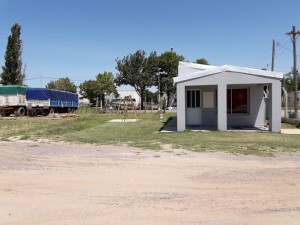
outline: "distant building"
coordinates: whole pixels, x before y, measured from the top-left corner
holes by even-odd
[[[137,105],[139,105],[141,101],[140,97],[136,91],[134,90],[118,90],[118,94],[120,95],[116,96],[113,94],[111,94],[105,97],[108,102],[115,102],[120,101],[131,96],[132,99],[135,99]]]
[[[79,93],[77,93],[79,97],[79,103],[78,101],[79,107],[82,106],[90,106],[90,101],[86,98],[85,98]]]

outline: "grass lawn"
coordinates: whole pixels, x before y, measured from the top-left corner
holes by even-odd
[[[160,120],[158,115],[151,113],[141,114],[141,122],[133,123],[108,123],[107,121],[113,119],[122,119],[123,115],[105,114],[99,114],[84,110],[78,110],[79,118],[67,118],[59,120],[54,120],[44,117],[38,117],[32,118],[26,117],[13,120],[0,120],[0,137],[3,141],[14,136],[18,136],[22,139],[50,139],[56,141],[65,141],[81,143],[109,144],[118,145],[127,145],[147,149],[160,150],[164,150],[172,148],[183,149],[194,151],[220,151],[238,154],[247,154],[263,156],[272,156],[280,152],[295,152],[300,151],[300,139],[298,135],[287,135],[275,133],[257,133],[235,132],[185,132],[163,133],[157,132],[164,126],[164,122],[170,117],[175,116],[174,112],[165,114],[163,122]],[[134,118],[133,114],[129,111],[128,118]],[[287,128],[292,128],[288,125],[283,125]]]

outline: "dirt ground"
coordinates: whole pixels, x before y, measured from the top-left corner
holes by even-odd
[[[283,154],[273,158],[263,158],[252,156],[239,156],[222,153],[197,153],[178,150],[150,151],[120,146],[108,146],[78,145],[62,143],[16,142],[0,142],[0,225],[7,225],[64,225],[68,224],[77,225],[139,224],[211,225],[228,224],[232,225],[245,224],[266,225],[299,224],[300,218],[300,154]]]

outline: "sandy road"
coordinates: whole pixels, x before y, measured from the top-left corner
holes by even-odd
[[[148,151],[126,147],[81,145],[74,145],[58,143],[12,142],[0,142],[0,225],[30,225],[34,224],[57,225],[70,224],[74,225],[125,224],[178,224],[182,225],[215,224],[300,224],[300,154],[288,155],[280,155],[275,158],[262,158],[251,156],[237,156],[221,153],[198,153],[179,151]]]

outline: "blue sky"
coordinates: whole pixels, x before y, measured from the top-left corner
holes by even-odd
[[[94,79],[97,74],[106,71],[117,73],[115,59],[120,58],[141,49],[147,52],[156,51],[160,54],[173,48],[176,53],[182,55],[191,62],[199,58],[205,57],[211,65],[222,65],[227,64],[257,68],[270,67],[272,43],[273,38],[280,43],[276,48],[275,70],[285,72],[290,71],[293,61],[291,40],[285,33],[291,31],[293,24],[300,31],[300,0],[253,0],[249,1],[235,0],[213,0],[209,1],[195,0],[176,1],[171,0],[46,0],[0,0],[0,66],[4,65],[4,55],[11,26],[17,22],[22,26],[23,54],[23,62],[27,64],[26,74],[28,79],[26,83],[33,87],[45,86],[51,79],[45,77],[57,78],[67,76],[77,85],[85,80]]]

